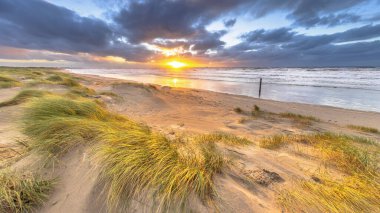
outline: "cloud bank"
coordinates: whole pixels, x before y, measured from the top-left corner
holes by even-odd
[[[219,62],[226,66],[380,66],[380,21],[377,14],[360,14],[356,12],[357,8],[366,8],[367,4],[380,10],[380,1],[376,0],[365,2],[357,0],[297,0],[293,1],[261,0],[207,0],[159,0],[128,1],[114,0],[107,3],[95,0],[95,3],[105,8],[105,18],[84,16],[72,10],[41,0],[1,0],[0,5],[0,58],[5,59],[42,59],[46,60],[83,61],[82,66],[93,63],[98,65],[99,58],[106,60],[108,56],[119,57],[132,64],[143,64],[161,60],[167,57],[174,57],[165,50],[176,48],[176,57],[184,57],[192,59]],[[241,29],[237,26],[242,16],[251,20],[263,19],[274,14],[281,14],[291,24],[278,28],[258,28],[254,25]],[[238,35],[239,42],[234,45],[227,45],[224,36],[238,28],[245,31]],[[340,32],[322,33],[314,35],[304,33],[301,29],[326,29],[345,26]],[[213,30],[208,29],[211,23],[221,22],[221,29]],[[24,53],[18,55],[14,50]],[[34,52],[41,51],[41,55]]]

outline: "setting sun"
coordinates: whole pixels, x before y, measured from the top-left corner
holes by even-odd
[[[177,68],[175,69],[180,68],[187,66],[187,64],[179,61],[171,61],[166,64],[173,68]]]

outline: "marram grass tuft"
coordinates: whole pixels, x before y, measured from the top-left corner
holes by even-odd
[[[54,180],[46,180],[39,178],[32,174],[28,174],[20,175],[13,173],[9,171],[0,171],[0,212],[14,212],[18,213],[27,212],[32,212],[36,207],[44,202],[48,198],[48,194],[51,190],[55,182]]]
[[[47,157],[59,157],[75,146],[97,142],[94,150],[96,158],[100,166],[99,182],[106,194],[108,205],[111,211],[118,209],[126,212],[133,200],[149,202],[156,211],[188,211],[188,200],[192,197],[196,197],[200,200],[211,205],[216,194],[213,180],[215,175],[221,171],[226,162],[226,157],[219,152],[215,143],[219,142],[227,144],[249,144],[248,140],[226,134],[220,133],[171,140],[160,134],[153,131],[148,127],[118,115],[109,112],[100,105],[87,99],[79,99],[73,100],[57,97],[45,97],[31,102],[27,107],[24,118],[24,132],[33,139],[32,149],[45,153]]]
[[[341,170],[349,173],[360,172],[374,172],[378,170],[377,161],[377,155],[378,151],[372,151],[374,150],[378,150],[378,146],[375,142],[368,139],[360,137],[337,134],[327,132],[325,133],[320,133],[300,135],[276,135],[262,138],[259,143],[260,147],[270,149],[277,149],[285,145],[298,143],[310,146],[316,149],[317,153],[324,161],[334,165]]]

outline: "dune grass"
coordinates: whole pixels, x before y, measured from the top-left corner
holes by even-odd
[[[267,137],[261,140],[259,145],[264,148],[275,149],[288,144],[302,144],[313,147],[315,150],[314,154],[318,156],[322,162],[332,166],[347,175],[342,179],[336,179],[328,175],[322,174],[318,177],[318,181],[312,180],[298,180],[288,187],[282,190],[278,198],[278,203],[285,212],[378,212],[380,205],[379,195],[380,187],[378,160],[379,147],[377,143],[366,138],[328,133],[316,133],[307,135],[276,135],[271,137]]]
[[[116,88],[126,86],[130,86],[143,89],[150,92],[151,91],[157,91],[158,89],[155,85],[151,84],[148,84],[136,82],[116,82],[112,84],[113,88]]]
[[[76,87],[80,86],[80,83],[72,78],[64,78],[62,82],[60,84],[70,87]]]
[[[22,91],[21,91],[13,98],[7,101],[2,102],[0,103],[0,107],[17,105],[23,103],[32,98],[41,97],[47,94],[49,94],[48,92],[39,90],[24,90]]]
[[[299,143],[311,146],[317,150],[316,154],[319,154],[322,160],[336,166],[338,168],[348,173],[361,172],[373,172],[377,171],[377,162],[378,146],[367,147],[376,143],[368,139],[359,137],[353,137],[345,135],[341,135],[332,133],[314,133],[316,134],[302,135],[276,135],[263,138],[259,143],[260,147],[271,149],[276,149],[287,144]]]
[[[252,117],[253,116],[259,116],[262,112],[259,106],[255,105],[254,106],[251,112]]]
[[[96,95],[96,94],[95,90],[85,87],[81,85],[73,87],[69,90],[69,94],[76,96],[86,97],[90,97],[92,95]]]
[[[134,199],[142,201],[143,203],[151,201],[153,208],[156,212],[179,211],[187,211],[189,196],[196,196],[205,203],[212,203],[213,198],[216,196],[214,187],[213,178],[215,174],[220,172],[225,162],[223,157],[217,150],[214,143],[204,141],[194,146],[190,146],[170,140],[147,129],[137,130],[133,132],[123,131],[108,135],[106,139],[107,143],[102,144],[98,151],[98,157],[102,163],[102,168],[101,181],[105,183],[105,186],[108,190],[108,201],[110,206],[127,211],[130,202]]]
[[[285,135],[280,134],[276,135],[275,135],[262,138],[259,142],[259,146],[263,148],[270,149],[277,149],[288,143],[287,137],[289,137]]]
[[[60,75],[54,74],[46,78],[46,80],[54,82],[60,82],[64,80]]]
[[[369,127],[354,125],[347,125],[348,128],[364,132],[371,133],[379,134],[380,132],[378,129]]]
[[[222,132],[213,132],[215,133],[205,134],[199,135],[195,137],[195,140],[200,141],[217,142],[222,143],[228,145],[248,145],[253,143],[249,140],[248,139],[236,136],[235,135]]]
[[[306,116],[298,114],[288,112],[282,113],[279,114],[280,116],[281,117],[290,119],[297,123],[304,125],[311,125],[313,121],[314,122],[321,121],[317,118],[312,116]]]
[[[109,91],[103,91],[97,94],[102,95],[103,95],[116,98],[119,98],[120,96],[113,92]]]
[[[39,178],[32,174],[19,175],[9,171],[0,171],[0,212],[32,212],[36,207],[44,202],[48,197],[48,193],[52,188],[55,182],[54,180],[46,180]]]
[[[48,157],[53,157],[60,156],[73,147],[81,144],[90,142],[99,135],[105,124],[105,123],[111,119],[117,120],[117,117],[109,113],[99,105],[91,101],[82,99],[76,100],[71,100],[59,97],[45,97],[31,102],[27,107],[23,118],[24,128],[24,133],[33,139],[32,149],[33,149],[43,152]]]
[[[133,200],[142,200],[153,203],[153,208],[158,211],[186,211],[189,197],[196,196],[205,203],[211,203],[216,195],[213,180],[214,175],[220,172],[226,162],[226,158],[218,150],[216,143],[235,144],[248,144],[250,141],[227,134],[220,133],[184,138],[169,139],[162,135],[153,131],[148,127],[118,115],[112,114],[95,102],[84,99],[71,100],[59,97],[45,97],[31,102],[27,108],[24,118],[24,132],[34,140],[30,147],[44,154],[49,158],[55,158],[61,156],[69,150],[78,145],[99,142],[95,151],[95,155],[100,165],[101,172],[98,180],[104,188],[110,210],[120,209],[127,210]]]
[[[285,212],[329,212],[336,213],[345,212],[349,213],[366,212],[380,212],[380,179],[378,175],[373,176],[368,174],[362,175],[355,175],[346,177],[342,180],[334,180],[331,176],[323,175],[320,178],[320,182],[316,182],[312,180],[303,180],[295,182],[293,186],[280,192],[278,199],[278,202]]]
[[[256,105],[255,104],[251,111],[251,116],[256,116],[260,115],[263,111],[261,111],[260,107]],[[232,110],[235,110],[233,111],[239,114],[243,114],[244,113],[248,114],[250,112],[245,112],[244,110],[239,107],[236,107]]]
[[[236,107],[232,110],[235,112],[239,114],[243,113],[243,111],[240,107]]]
[[[20,82],[13,78],[1,75],[0,76],[0,88],[6,88],[18,86],[20,85]]]

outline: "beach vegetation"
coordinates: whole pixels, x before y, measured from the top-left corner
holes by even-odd
[[[28,212],[32,212],[37,206],[42,204],[48,198],[48,194],[51,190],[56,180],[51,179],[47,180],[40,178],[33,174],[24,174],[20,175],[10,171],[0,171],[0,212],[13,212],[17,213]]]
[[[336,168],[347,175],[339,178],[333,177],[327,173],[321,173],[310,179],[300,179],[296,180],[290,185],[281,190],[277,198],[278,203],[285,212],[353,212],[378,212],[380,204],[379,198],[380,180],[378,173],[378,158],[379,148],[377,144],[369,139],[353,136],[343,135],[331,133],[313,133],[315,134],[295,135],[277,135],[264,138],[260,141],[259,145],[264,148],[275,149],[285,145],[300,144],[312,147],[316,156],[323,162]]]
[[[317,152],[321,159],[325,162],[332,164],[341,170],[350,173],[356,172],[371,171],[373,172],[377,170],[377,162],[378,146],[361,146],[364,144],[375,144],[375,142],[370,142],[370,140],[358,137],[353,137],[345,135],[336,134],[326,132],[328,133],[319,133],[299,135],[276,135],[262,138],[259,143],[260,147],[271,149],[276,149],[288,144],[302,144],[313,147]]]
[[[17,80],[13,78],[1,75],[0,76],[0,88],[6,88],[18,86],[20,85],[20,82]]]
[[[91,142],[99,133],[99,129],[103,128],[104,121],[108,121],[113,116],[95,102],[83,99],[73,100],[60,97],[46,97],[32,101],[27,106],[23,118],[23,125],[24,133],[34,140],[30,146],[33,149],[45,154],[46,157],[53,157],[60,156],[65,153],[71,148],[82,144]]]
[[[32,71],[32,74],[34,75],[41,76],[45,74],[39,71]]]
[[[46,78],[46,80],[54,82],[60,82],[64,80],[60,75],[59,75],[56,74],[52,75]]]
[[[210,142],[217,143],[217,142],[222,143],[228,145],[248,145],[253,143],[249,140],[245,138],[234,135],[229,133],[221,132],[213,132],[215,133],[203,134],[199,135],[195,137],[195,141],[196,140],[200,143],[206,142]]]
[[[49,94],[50,93],[45,91],[39,90],[22,90],[13,98],[7,101],[2,102],[0,103],[0,107],[2,107],[16,105],[23,103],[32,98],[41,97],[47,94]]]
[[[354,125],[347,125],[348,128],[364,132],[369,133],[373,133],[377,134],[380,133],[380,131],[379,130],[375,128],[362,126]]]
[[[78,99],[72,100],[60,97],[44,97],[29,103],[24,116],[24,132],[33,140],[30,146],[32,150],[36,150],[49,158],[56,158],[61,156],[72,148],[81,144],[95,144],[95,156],[100,165],[99,184],[104,187],[108,205],[110,209],[127,209],[133,200],[140,200],[149,199],[153,200],[154,208],[160,211],[177,210],[186,210],[190,196],[196,196],[205,203],[211,203],[216,195],[213,178],[227,163],[226,157],[218,150],[217,143],[237,145],[248,144],[248,140],[224,133],[214,133],[206,135],[183,137],[170,139],[159,133],[153,131],[145,125],[133,121],[125,117],[108,112],[104,107],[88,99]]]
[[[91,95],[96,95],[96,94],[95,90],[91,89],[92,88],[85,87],[81,85],[78,86],[74,87],[73,87],[69,90],[69,94],[71,94],[75,96],[88,97],[93,96]]]
[[[240,107],[236,107],[232,110],[235,112],[239,114],[243,113],[243,111]]]
[[[68,78],[64,78],[62,82],[59,84],[61,84],[68,87],[76,87],[80,86],[80,83],[74,79],[70,77],[66,77]]]
[[[313,121],[314,122],[320,121],[319,119],[313,116],[307,116],[299,114],[298,114],[287,112],[283,113],[278,114],[281,116],[279,117],[281,117],[290,119],[297,123],[305,125],[311,125]]]
[[[105,91],[97,93],[100,95],[103,95],[111,97],[120,97],[120,96],[113,92],[109,91]]]
[[[261,138],[259,142],[260,147],[268,149],[277,149],[281,147],[287,143],[289,141],[285,139],[290,136],[288,136],[281,134],[277,134],[275,135]]]
[[[262,112],[259,106],[255,105],[254,106],[251,112],[252,117],[253,116],[259,116]]]
[[[156,86],[152,84],[147,84],[136,82],[116,82],[111,85],[114,87],[114,88],[122,86],[130,86],[138,88],[144,89],[148,91],[154,90],[152,91],[154,91],[158,90]]]
[[[249,121],[250,119],[243,117],[242,119],[241,117],[238,121],[239,124],[243,124]]]
[[[331,175],[325,174],[321,174],[316,181],[311,179],[294,181],[291,187],[289,187],[281,191],[277,199],[278,203],[285,212],[332,212],[336,213],[345,212],[349,213],[364,212],[379,212],[380,208],[380,178],[378,175],[364,174],[356,174],[351,176],[345,177],[341,180],[334,179]]]

